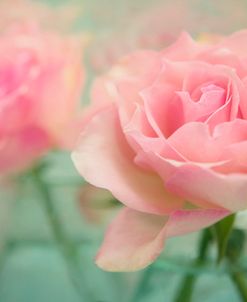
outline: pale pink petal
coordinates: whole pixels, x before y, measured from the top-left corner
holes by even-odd
[[[227,173],[247,173],[247,155],[246,157],[247,151],[247,140],[238,143],[232,144],[224,149],[225,157],[230,158],[231,158],[231,161],[224,170]]]
[[[207,91],[201,95],[200,99],[196,102],[192,100],[188,92],[182,91],[177,92],[177,94],[180,98],[181,102],[181,110],[184,114],[184,122],[197,121],[205,121],[208,116],[214,112],[224,104],[225,98],[225,91],[221,88],[214,85],[209,85]]]
[[[175,43],[174,43],[169,47],[166,48],[162,53],[165,58],[176,61],[180,61],[193,60],[196,56],[196,55],[205,50],[209,47],[208,46],[195,42],[187,32],[182,32],[180,36]]]
[[[219,144],[213,139],[210,133],[209,128],[206,124],[197,122],[193,122],[185,124],[181,127],[169,137],[168,141],[171,146],[177,151],[190,161],[201,162],[213,162],[222,160],[221,156],[222,152],[222,148],[219,148]]]
[[[103,244],[100,251],[97,256],[96,261],[97,265],[105,270],[112,271],[134,271],[143,268],[153,262],[163,249],[165,237],[164,227],[168,217],[166,216],[160,216],[138,212],[125,207],[114,220],[107,231]]]
[[[112,105],[112,103],[116,102],[116,98],[114,98],[116,92],[114,90],[116,89],[110,77],[111,76],[102,76],[97,78],[92,85],[91,94],[91,98],[92,102],[89,104],[83,104],[86,105],[82,109],[78,117],[69,125],[68,134],[63,136],[69,136],[71,129],[73,132],[73,139],[66,138],[65,143],[65,147],[67,144],[70,148],[76,142],[75,137],[79,137],[79,133],[81,133],[85,127],[95,115]]]
[[[206,201],[234,212],[246,209],[247,207],[247,174],[228,174],[226,175],[218,173],[206,168],[187,164],[177,169],[175,173],[170,178],[166,183],[166,187],[173,193],[181,197],[196,203],[197,200]]]
[[[134,129],[140,133],[148,137],[153,137],[153,138],[157,137],[157,132],[155,127],[156,126],[151,124],[146,114],[145,109],[141,106],[137,104],[136,105],[136,109],[128,124],[127,124],[123,127],[124,131],[127,131],[131,129]]]
[[[176,151],[182,155],[188,160],[195,162],[214,162],[227,160],[231,160],[233,156],[231,156],[225,152],[225,148],[229,148],[229,145],[235,144],[247,140],[247,121],[239,119],[235,119],[235,120],[217,125],[211,133],[207,124],[197,122],[193,122],[185,124],[181,127],[169,137],[168,141],[169,145],[173,147]]]
[[[186,71],[187,67],[186,63],[176,63],[169,61],[164,61],[163,64],[162,69],[154,82],[141,91],[139,93],[143,101],[146,115],[149,122],[152,126],[158,136],[163,136],[167,137],[180,126],[184,123],[184,118],[180,99],[175,92],[181,89],[183,81],[183,75]]]
[[[176,236],[183,235],[187,233],[196,231],[200,229],[208,226],[216,222],[230,213],[224,210],[182,210],[173,212],[170,216],[161,216],[143,213],[132,210],[128,208],[124,208],[113,221],[107,232],[102,246],[96,258],[97,265],[103,269],[109,271],[133,271],[145,268],[157,258],[163,249],[166,238]]]
[[[173,175],[176,175],[177,170],[180,170],[184,166],[188,165],[188,163],[184,161],[180,161],[162,157],[162,156],[156,153],[148,151],[150,152],[139,152],[136,158],[135,157],[135,162],[139,165],[144,167],[148,166],[154,171],[163,179],[164,185],[167,190],[172,192],[176,197],[176,195],[186,200],[188,200],[198,207],[206,209],[219,208],[223,205],[215,204],[212,200],[201,199],[201,196],[192,200],[187,197],[187,195],[179,195],[177,192],[170,189],[170,184],[169,182]],[[222,170],[226,166],[228,162],[224,162],[208,163],[195,163],[191,162],[191,166],[193,163],[194,165],[203,169],[207,169]]]
[[[243,96],[240,102],[241,115],[242,115],[244,119],[247,119],[247,100],[246,93],[244,98]],[[246,91],[247,89],[247,77],[245,77],[244,81],[243,79],[244,91]]]
[[[167,137],[183,124],[184,118],[181,103],[178,96],[176,95],[173,87],[167,83],[160,84],[156,84],[145,90],[140,93],[143,99],[145,111],[147,118],[149,122],[152,126],[156,133],[160,137]]]
[[[185,234],[197,231],[210,225],[213,224],[230,214],[230,212],[226,210],[222,209],[194,209],[192,210],[180,210],[176,211],[170,215],[168,221],[166,225],[166,236],[169,237],[185,235]]]
[[[245,62],[235,53],[230,50],[230,49],[216,45],[217,46],[212,46],[212,49],[206,51],[198,54],[196,57],[197,60],[206,62],[214,65],[216,64],[225,65],[234,68],[239,77],[242,78],[247,75],[246,74],[247,70],[247,66]]]
[[[115,100],[118,102],[120,114],[121,122],[123,126],[128,123],[134,112],[136,108],[136,103],[142,102],[138,92],[152,83],[160,72],[162,65],[161,57],[158,52],[150,51],[137,51],[130,55],[123,58],[116,67],[113,68],[109,74],[118,92],[118,96],[115,96]]]
[[[220,124],[216,126],[213,132],[213,136],[216,141],[222,146],[237,143],[242,141],[247,140],[247,120],[240,119],[236,119],[232,121]]]
[[[237,55],[246,57],[247,49],[247,45],[245,42],[247,39],[247,30],[243,30],[236,32],[229,36],[219,42],[217,46],[219,47],[226,48],[230,50],[234,53],[239,54]]]
[[[74,162],[78,170],[85,179],[90,183],[96,186],[110,190],[115,197],[128,206],[134,209],[146,212],[164,214],[181,207],[184,201],[169,193],[164,189],[163,182],[159,176],[144,170],[134,164],[134,154],[127,143],[121,129],[117,112],[114,106],[95,116],[90,122],[81,137],[76,150],[72,156]]]

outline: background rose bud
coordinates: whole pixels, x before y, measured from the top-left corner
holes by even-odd
[[[25,167],[38,157],[49,149],[58,146],[65,141],[64,135],[75,117],[79,104],[80,95],[84,77],[84,70],[82,66],[83,45],[81,39],[77,37],[61,35],[51,31],[43,31],[34,23],[21,23],[8,27],[0,37],[0,172],[16,170]]]
[[[126,206],[114,220],[106,235],[103,245],[97,257],[97,264],[104,269],[112,271],[129,271],[142,268],[153,262],[162,250],[166,238],[192,232],[212,224],[229,214],[246,209],[247,187],[247,96],[247,66],[246,62],[247,40],[247,31],[240,31],[228,37],[214,40],[209,39],[200,43],[195,41],[185,32],[173,45],[160,52],[154,51],[140,51],[123,58],[106,76],[97,80],[91,110],[76,150],[73,154],[73,160],[78,170],[88,182],[96,186],[110,190],[114,196]]]

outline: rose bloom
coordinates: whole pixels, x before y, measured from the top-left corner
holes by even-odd
[[[138,51],[124,58],[107,74],[96,81],[92,95],[92,104],[88,111],[85,127],[73,156],[74,163],[83,177],[93,185],[110,190],[115,197],[125,205],[110,226],[96,261],[101,268],[112,271],[130,271],[143,268],[155,260],[161,251],[167,238],[195,231],[210,225],[230,214],[247,208],[247,45],[247,31],[242,31],[225,38],[207,39],[202,43],[194,41],[188,34],[183,33],[173,45],[161,52],[149,51]]]
[[[0,173],[15,172],[25,168],[41,155],[51,148],[65,144],[64,133],[69,133],[68,129],[73,127],[71,123],[75,117],[84,76],[82,65],[82,42],[74,37],[60,35],[54,32],[42,32],[35,24],[19,24],[5,30],[0,37]]]

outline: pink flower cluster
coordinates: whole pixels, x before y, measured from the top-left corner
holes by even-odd
[[[151,51],[138,51],[124,58],[112,68],[110,72],[95,82],[92,97],[92,103],[89,109],[84,129],[77,147],[73,154],[73,160],[78,170],[87,181],[96,186],[110,190],[115,197],[125,205],[109,228],[96,261],[99,266],[110,271],[130,271],[143,268],[155,260],[162,250],[167,238],[195,231],[212,224],[233,212],[246,209],[247,205],[247,42],[247,31],[240,31],[228,37],[202,43],[194,41],[187,33],[183,33],[173,45],[159,52]]]

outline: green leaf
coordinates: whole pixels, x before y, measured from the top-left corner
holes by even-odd
[[[224,257],[225,255],[227,245],[229,237],[231,233],[235,218],[235,214],[231,214],[233,215],[230,215],[225,218],[217,223],[212,227],[214,232],[215,237],[217,244],[218,251],[217,262],[220,263]]]
[[[226,249],[226,256],[230,261],[232,263],[237,263],[242,254],[244,250],[245,242],[245,238],[246,236],[244,231],[239,229],[233,229],[229,237]]]

